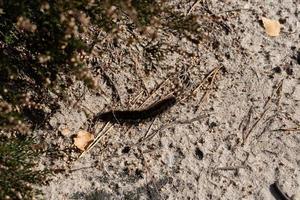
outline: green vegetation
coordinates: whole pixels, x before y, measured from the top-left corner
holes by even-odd
[[[48,171],[46,170],[34,170],[33,167],[35,167],[37,163],[35,162],[38,160],[39,152],[35,149],[36,145],[32,138],[17,137],[13,138],[9,138],[2,136],[0,138],[0,199],[31,199],[39,192],[33,189],[32,184],[41,184],[45,182]]]

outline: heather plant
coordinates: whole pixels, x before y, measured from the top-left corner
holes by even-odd
[[[128,45],[139,43],[143,49],[144,58],[150,66],[155,65],[169,51],[176,51],[183,53],[172,44],[167,44],[157,36],[158,30],[167,32],[181,38],[184,37],[192,42],[197,44],[202,42],[207,28],[218,26],[218,23],[212,24],[205,15],[208,11],[204,9],[201,18],[205,20],[200,23],[198,17],[191,14],[187,16],[178,11],[172,1],[132,0],[60,0],[53,1],[46,0],[0,0],[0,129],[5,130],[0,135],[10,131],[24,132],[29,131],[35,126],[44,123],[51,112],[58,108],[57,100],[63,100],[65,91],[77,80],[83,81],[89,88],[98,88],[87,65],[86,59],[92,51],[94,44],[98,42],[98,32],[115,37],[121,32],[120,24],[125,25],[132,34],[132,38],[127,38]],[[1,179],[0,186],[0,198],[4,197],[19,198],[15,194],[30,198],[32,189],[26,184],[40,183],[42,172],[34,170],[33,157],[34,153],[30,149],[32,141],[25,137],[13,137],[9,139],[1,136],[0,146],[1,174],[4,169],[11,179]],[[15,193],[19,185],[22,190]],[[8,180],[14,181],[8,184]]]
[[[89,54],[93,45],[97,40],[97,34],[88,30],[92,26],[106,33],[117,36],[119,30],[118,23],[125,20],[129,28],[138,30],[142,37],[148,39],[148,44],[143,46],[145,53],[145,59],[151,63],[153,59],[160,59],[165,51],[174,51],[173,47],[162,49],[161,43],[156,36],[156,30],[160,29],[185,38],[199,44],[202,29],[195,16],[191,15],[187,17],[174,10],[172,5],[165,1],[134,0],[130,1],[112,0],[100,1],[92,0],[52,1],[38,0],[34,1],[26,0],[22,1],[14,0],[0,0],[0,7],[0,92],[0,128],[24,128],[24,119],[32,121],[46,117],[44,109],[52,110],[57,107],[54,97],[59,98],[63,93],[76,79],[84,81],[89,87],[96,87],[91,75],[85,64],[85,59]],[[84,38],[87,34],[93,41],[89,43]],[[135,36],[127,40],[136,40]],[[49,95],[51,91],[54,95]],[[198,36],[194,38],[193,34]]]
[[[35,147],[37,146],[33,138],[21,136],[7,139],[9,138],[2,136],[0,138],[0,199],[31,199],[35,196],[38,195],[39,191],[33,188],[33,184],[41,184],[45,183],[47,175],[50,172],[47,170],[42,170],[35,169],[40,153]]]
[[[82,12],[76,9],[85,1],[43,1],[39,0],[35,1],[14,1],[0,1],[1,10],[0,21],[0,46],[1,50],[0,55],[0,110],[2,111],[0,115],[0,128],[22,128],[24,118],[29,118],[37,113],[41,113],[46,104],[53,106],[54,102],[49,94],[49,90],[54,93],[60,95],[75,77],[91,84],[84,66],[82,58],[85,54],[86,46],[79,36],[79,32],[84,32],[89,24],[89,18]]]

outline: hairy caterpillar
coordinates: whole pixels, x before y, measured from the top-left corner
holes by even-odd
[[[152,118],[162,113],[171,107],[176,103],[176,98],[173,96],[167,98],[153,104],[148,107],[148,108],[140,110],[135,110],[129,111],[131,110],[125,111],[118,111],[120,110],[115,111],[111,111],[97,114],[92,121],[95,122],[99,120],[104,121],[116,123],[130,122],[134,123],[142,121],[147,119]]]

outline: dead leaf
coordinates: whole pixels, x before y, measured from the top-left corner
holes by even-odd
[[[262,17],[263,27],[264,25],[265,30],[268,35],[273,37],[278,36],[279,36],[281,27],[281,23],[280,25],[279,21],[275,20],[267,19],[269,18]]]
[[[94,140],[94,135],[93,135],[90,133],[84,130],[80,130],[77,134],[77,135],[74,139],[74,145],[81,150],[84,151],[89,144]]]

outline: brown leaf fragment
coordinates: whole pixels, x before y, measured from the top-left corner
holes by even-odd
[[[264,27],[266,32],[269,36],[274,37],[279,36],[281,27],[281,23],[280,25],[279,21],[270,19],[263,17],[262,18],[263,25]]]
[[[90,133],[84,130],[80,130],[77,134],[77,135],[74,139],[74,145],[81,150],[84,151],[89,144],[94,140],[94,135],[93,135]]]

